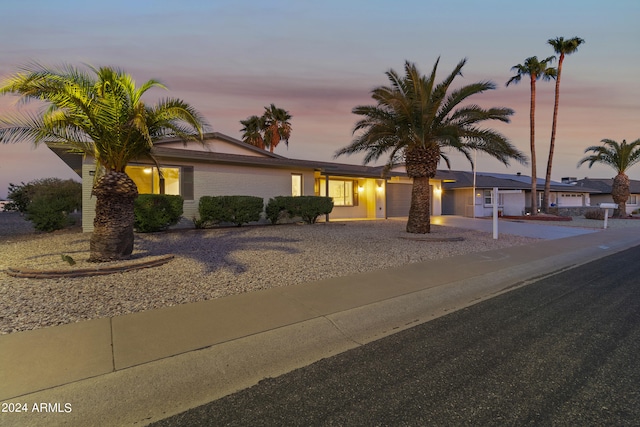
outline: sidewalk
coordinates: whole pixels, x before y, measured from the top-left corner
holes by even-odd
[[[582,264],[640,244],[640,235],[626,229],[594,231],[577,229],[573,236],[529,245],[436,260],[370,273],[244,294],[226,298],[43,329],[0,336],[0,400],[26,403],[30,413],[0,413],[0,425],[145,425],[250,386],[267,377],[273,377],[484,300],[558,271],[575,268]],[[58,412],[33,413],[33,403],[51,403]]]

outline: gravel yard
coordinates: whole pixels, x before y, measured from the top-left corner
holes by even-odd
[[[441,242],[417,241],[400,238],[404,234],[405,220],[335,222],[330,224],[266,226],[202,230],[181,230],[164,233],[136,234],[134,257],[140,259],[172,253],[176,258],[163,266],[104,276],[56,279],[28,279],[11,277],[4,271],[10,267],[57,269],[71,268],[61,257],[62,253],[69,255],[78,262],[73,268],[95,267],[87,262],[90,234],[75,229],[47,234],[35,233],[29,224],[15,213],[0,213],[0,334],[5,334],[92,319],[205,300],[274,287],[292,285],[472,252],[483,251],[530,243],[536,239],[503,235],[497,242],[487,233],[437,226],[432,226],[433,237],[463,237],[463,241]]]

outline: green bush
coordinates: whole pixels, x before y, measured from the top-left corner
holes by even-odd
[[[32,222],[36,230],[49,232],[60,229],[73,223],[69,216],[72,212],[81,208],[82,200],[82,188],[81,184],[72,180],[63,180],[56,178],[46,178],[19,185],[10,184],[8,197],[13,201],[8,208],[26,214],[26,219]]]
[[[331,198],[318,196],[278,196],[269,200],[266,209],[266,217],[275,225],[282,217],[293,218],[300,217],[306,224],[314,224],[319,216],[329,214],[333,208],[333,202]]]
[[[134,224],[134,229],[139,232],[153,232],[165,230],[169,227],[178,223],[183,212],[183,198],[178,195],[142,194],[136,198],[134,205],[134,213],[135,217]]]
[[[247,223],[260,220],[260,216],[263,210],[264,203],[262,198],[253,196],[204,196],[200,198],[199,205],[200,222],[213,224],[224,223],[232,223],[238,226]]]

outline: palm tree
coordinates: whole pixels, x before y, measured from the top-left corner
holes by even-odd
[[[257,147],[261,149],[265,149],[265,141],[263,137],[262,133],[264,126],[264,117],[259,117],[254,115],[249,117],[245,120],[239,122],[244,126],[241,130],[243,133],[242,137],[243,141],[249,144]]]
[[[585,149],[585,153],[592,152],[592,154],[586,156],[578,162],[578,166],[588,162],[590,169],[594,163],[600,163],[610,166],[616,170],[617,174],[613,181],[612,190],[613,201],[619,205],[618,216],[621,218],[626,216],[626,203],[630,194],[630,182],[628,177],[625,173],[629,168],[640,161],[640,138],[629,144],[625,140],[620,144],[613,140],[609,139],[602,139],[602,146],[591,146]]]
[[[265,145],[269,147],[271,153],[272,153],[282,139],[288,147],[288,140],[290,137],[292,128],[289,121],[292,117],[286,110],[276,107],[273,103],[269,107],[265,107],[265,112],[263,116],[264,124],[264,133]]]
[[[522,162],[526,162],[526,157],[512,145],[503,135],[490,129],[480,128],[479,124],[487,120],[497,120],[507,123],[514,110],[502,107],[485,109],[473,104],[465,106],[459,105],[470,97],[495,88],[495,84],[487,81],[470,84],[448,92],[454,78],[460,75],[466,59],[460,61],[448,77],[440,83],[435,82],[439,58],[429,76],[422,76],[415,65],[406,61],[404,78],[393,70],[386,72],[391,85],[377,87],[372,92],[372,97],[378,105],[357,106],[351,112],[364,117],[355,124],[354,132],[363,131],[347,146],[336,152],[335,157],[366,151],[364,164],[375,161],[385,154],[389,154],[387,170],[403,160],[408,176],[413,179],[411,205],[406,230],[410,233],[430,233],[430,197],[429,178],[435,177],[440,157],[450,166],[449,160],[443,150],[450,148],[462,152],[472,164],[471,150],[478,150],[488,153],[505,164],[512,158]]]
[[[93,156],[98,166],[92,192],[96,199],[94,230],[90,243],[90,261],[99,262],[128,258],[133,249],[134,200],[137,196],[137,187],[125,172],[126,165],[133,159],[150,156],[154,141],[169,136],[176,136],[185,140],[202,139],[206,124],[198,112],[182,100],[169,98],[161,100],[154,106],[148,106],[140,99],[146,91],[155,87],[166,88],[156,80],[149,80],[138,88],[130,75],[109,67],[91,68],[92,75],[66,64],[58,68],[48,68],[34,63],[26,66],[0,84],[0,94],[18,94],[23,101],[44,101],[48,107],[35,113],[20,113],[0,118],[0,140],[4,143],[29,141],[35,144],[54,143],[68,146],[71,151]]]
[[[531,179],[531,215],[537,215],[537,169],[535,147],[535,113],[536,91],[536,81],[541,78],[546,81],[556,77],[556,70],[547,65],[556,58],[551,56],[541,61],[539,61],[535,55],[526,59],[524,63],[516,65],[510,69],[518,74],[509,79],[506,84],[508,87],[511,83],[518,84],[524,75],[530,77],[531,96],[530,103],[530,139],[531,161],[532,174]]]
[[[543,210],[548,213],[552,165],[555,143],[559,102],[559,95],[561,75],[563,63],[566,55],[569,55],[577,51],[579,46],[585,42],[582,38],[576,37],[566,40],[562,37],[558,37],[554,39],[549,39],[547,43],[551,45],[559,56],[557,68],[557,74],[555,86],[555,96],[553,118],[550,145],[545,180],[545,186],[543,198]]]

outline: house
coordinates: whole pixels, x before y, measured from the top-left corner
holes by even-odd
[[[492,215],[493,207],[493,189],[498,187],[498,205],[500,214],[506,216],[520,216],[531,212],[530,196],[531,192],[531,177],[520,174],[511,174],[476,172],[474,187],[474,173],[465,171],[443,171],[439,175],[443,181],[442,208],[442,213],[472,217],[483,217]],[[591,204],[590,200],[591,194],[597,194],[598,190],[578,187],[565,183],[551,182],[550,206],[552,211],[560,215],[575,215],[582,214]],[[541,206],[544,187],[544,179],[537,179],[538,206]]]
[[[597,190],[599,192],[591,194],[591,202],[592,206],[597,206],[601,203],[614,203],[613,201],[612,194],[613,178],[606,179],[590,178],[585,177],[584,179],[578,180],[574,178],[563,178],[566,182],[570,183],[578,188],[588,188]],[[630,196],[626,203],[626,213],[631,214],[640,208],[640,181],[636,180],[630,180]]]
[[[266,204],[271,197],[287,195],[327,195],[333,198],[334,208],[329,219],[379,219],[408,216],[412,183],[403,170],[395,168],[382,178],[383,167],[355,165],[291,159],[255,147],[223,134],[215,132],[205,135],[204,143],[192,141],[185,144],[179,139],[168,139],[155,143],[152,152],[159,164],[164,179],[161,180],[156,166],[146,158],[129,163],[125,172],[137,183],[139,194],[162,192],[161,186],[165,194],[178,194],[184,198],[184,217],[190,219],[198,216],[198,203],[201,196],[246,195],[262,197]],[[82,177],[83,191],[83,203],[82,222],[85,233],[92,231],[96,200],[90,194],[96,170],[93,158],[68,152],[65,147],[49,143],[49,148]],[[432,186],[432,214],[441,215],[440,197],[442,182],[437,177],[430,181]]]

